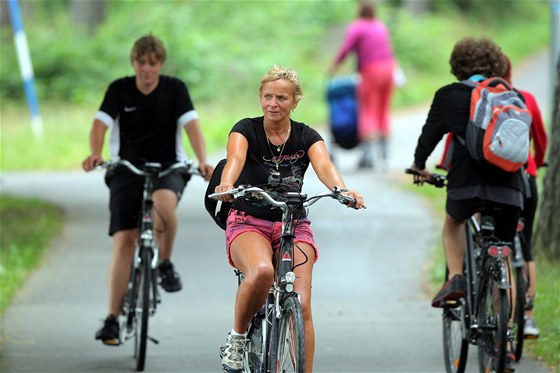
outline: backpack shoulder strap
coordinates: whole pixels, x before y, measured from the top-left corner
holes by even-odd
[[[505,89],[506,90],[511,90],[513,89],[510,83],[508,82],[504,79],[500,77],[491,77],[481,82],[480,85],[483,87],[497,87],[501,84]]]

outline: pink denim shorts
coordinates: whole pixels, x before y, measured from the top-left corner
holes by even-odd
[[[275,251],[279,246],[282,226],[282,222],[273,222],[257,218],[238,210],[231,210],[228,216],[226,230],[226,248],[229,264],[235,268],[235,266],[231,259],[230,250],[231,244],[236,237],[241,234],[247,232],[255,232],[260,234],[268,240]],[[301,242],[306,243],[312,246],[315,252],[315,262],[319,256],[317,247],[315,246],[313,234],[310,227],[311,221],[305,217],[304,219],[298,220],[296,225],[294,242]]]

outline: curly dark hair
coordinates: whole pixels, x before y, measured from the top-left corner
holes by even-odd
[[[479,74],[487,78],[496,76],[500,77],[505,74],[507,67],[507,63],[506,58],[499,46],[489,38],[485,37],[478,39],[467,37],[457,42],[454,47],[450,59],[451,73],[459,80],[465,80],[475,74]]]

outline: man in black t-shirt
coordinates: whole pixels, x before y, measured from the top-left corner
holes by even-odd
[[[81,165],[88,172],[103,161],[102,154],[106,131],[110,129],[109,150],[112,160],[126,159],[140,168],[145,162],[158,162],[164,166],[188,160],[183,147],[182,132],[184,128],[199,163],[200,172],[208,181],[214,169],[206,161],[205,144],[198,118],[185,83],[179,79],[159,74],[166,60],[166,50],[161,40],[150,34],[137,39],[131,51],[130,60],[136,75],[118,79],[110,84],[99,110],[95,116],[89,139],[91,153]],[[130,274],[130,264],[133,258],[143,191],[143,178],[120,169],[107,172],[105,180],[110,190],[110,209],[111,215],[109,233],[113,238],[113,254],[109,272],[109,297],[108,314],[103,326],[96,334],[95,338],[108,345],[120,345],[118,317]],[[189,179],[188,175],[177,172],[167,175],[157,180],[153,196],[154,204],[154,225],[159,247],[159,269],[161,286],[168,292],[180,291],[182,287],[179,277],[170,260],[177,228],[176,207]]]

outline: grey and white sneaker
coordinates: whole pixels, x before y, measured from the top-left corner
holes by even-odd
[[[540,332],[537,326],[536,320],[532,317],[525,317],[524,328],[524,338],[527,339],[537,339],[539,336],[539,332]]]
[[[229,373],[241,373],[243,370],[243,360],[245,349],[246,349],[247,337],[228,334],[225,346],[220,348],[220,355],[222,359],[222,367],[224,372]]]

